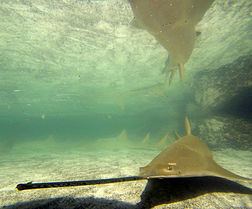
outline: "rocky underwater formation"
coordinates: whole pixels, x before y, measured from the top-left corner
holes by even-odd
[[[195,75],[192,82],[193,97],[195,108],[194,112],[199,110],[204,112],[204,115],[198,121],[194,121],[195,132],[199,136],[207,140],[209,145],[214,148],[227,146],[233,148],[248,150],[252,148],[252,140],[251,142],[252,131],[252,59],[250,55],[248,56],[240,57],[232,63],[223,66],[217,69],[206,70],[201,71]]]

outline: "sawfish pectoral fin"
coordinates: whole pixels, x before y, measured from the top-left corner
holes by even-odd
[[[213,162],[211,166],[212,166],[210,170],[212,173],[213,171],[213,175],[216,176],[228,179],[234,181],[242,182],[246,182],[251,183],[252,181],[252,179],[240,176],[230,171],[229,171],[222,167],[218,164],[215,162]]]

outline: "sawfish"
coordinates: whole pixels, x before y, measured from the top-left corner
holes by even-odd
[[[240,176],[229,171],[223,168],[214,161],[213,156],[210,150],[206,144],[202,140],[195,136],[191,133],[191,129],[190,122],[186,116],[185,123],[186,135],[180,138],[170,146],[165,149],[146,166],[140,168],[140,176],[148,178],[158,178],[181,177],[192,177],[211,176],[224,178],[233,181],[251,181],[250,179]]]
[[[145,29],[156,38],[157,41],[168,51],[169,55],[169,65],[165,68],[169,68],[169,84],[172,80],[176,69],[178,66],[180,78],[182,80],[184,76],[184,66],[190,57],[194,48],[195,41],[197,34],[195,27],[202,18],[214,0],[129,0],[134,16],[132,23],[132,25]]]
[[[179,178],[208,177],[217,177],[225,179],[236,182],[251,182],[251,179],[240,176],[225,169],[219,165],[214,161],[213,156],[210,150],[206,144],[199,138],[195,136],[191,133],[191,128],[190,123],[187,117],[185,119],[185,128],[186,132],[185,136],[181,137],[172,144],[165,149],[158,155],[147,165],[145,167],[141,167],[138,176],[130,176],[115,178],[104,179],[86,180],[77,181],[55,182],[48,182],[36,183],[30,182],[23,184],[18,184],[16,188],[19,190],[36,189],[42,188],[61,187],[91,185],[103,184],[120,182],[141,180]]]

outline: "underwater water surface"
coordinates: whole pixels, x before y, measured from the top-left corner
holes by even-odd
[[[23,191],[15,190],[17,183],[79,180],[122,177],[139,175],[139,167],[145,166],[166,147],[176,143],[177,139],[186,135],[184,121],[186,116],[190,119],[192,134],[200,138],[210,149],[216,162],[226,169],[243,177],[252,178],[252,41],[252,2],[245,0],[214,0],[196,26],[195,43],[190,57],[184,64],[184,77],[181,82],[177,69],[170,85],[165,69],[171,60],[171,54],[154,34],[133,24],[136,17],[128,0],[54,0],[50,1],[40,0],[33,1],[1,0],[0,5],[0,207],[15,208],[169,208],[252,208],[251,182],[241,183],[251,190],[215,190],[195,191],[196,183],[190,183],[185,192],[181,187],[181,194],[196,194],[194,195],[177,196],[177,192],[170,194],[168,199],[160,202],[151,199],[145,200],[147,180],[111,184]],[[174,12],[179,15],[180,7],[175,7]],[[218,182],[209,183],[219,188]],[[155,196],[163,196],[162,191]]]

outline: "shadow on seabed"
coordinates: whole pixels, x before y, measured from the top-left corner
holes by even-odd
[[[79,198],[65,197],[46,199],[39,200],[27,202],[17,203],[13,205],[5,206],[2,208],[7,209],[83,209],[87,209],[91,208],[94,209],[98,208],[107,209],[146,209],[162,204],[167,204],[181,201],[199,196],[207,193],[218,192],[227,192],[245,194],[252,194],[252,189],[231,181],[217,177],[191,177],[189,178],[181,178],[159,179],[150,179],[147,184],[141,196],[141,201],[135,205],[125,202],[100,198],[89,197],[85,198]]]

